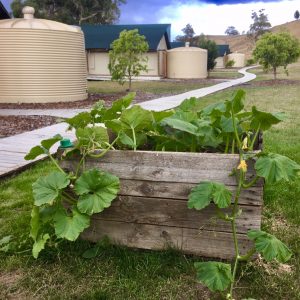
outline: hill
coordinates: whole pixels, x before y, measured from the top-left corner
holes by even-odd
[[[210,39],[215,41],[218,44],[229,44],[231,52],[239,52],[244,53],[246,54],[246,58],[250,58],[251,56],[252,50],[253,50],[255,46],[255,42],[250,38],[246,35],[231,36],[225,35],[207,35],[206,37]],[[276,26],[275,26],[270,30],[273,32],[289,31],[291,34],[300,40],[300,20],[296,20],[287,23]]]

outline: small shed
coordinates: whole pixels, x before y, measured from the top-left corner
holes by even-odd
[[[207,78],[207,49],[202,49],[198,47],[189,47],[189,43],[186,43],[186,46],[172,49],[167,51],[167,77],[170,78],[186,79],[197,78]]]
[[[140,76],[162,77],[166,77],[166,50],[170,48],[170,24],[147,24],[125,25],[96,25],[86,24],[81,26],[84,33],[86,50],[88,65],[88,75],[92,78],[97,77],[105,77],[110,76],[110,72],[108,68],[109,60],[109,50],[111,49],[111,45],[113,41],[119,38],[121,31],[137,29],[139,34],[144,35],[149,45],[149,51],[144,56],[148,57],[148,72],[142,72]]]
[[[34,18],[34,8],[30,7],[23,7],[24,18],[14,19],[0,20],[0,39],[1,43],[0,52],[0,102],[22,103],[45,102],[72,101],[87,99],[86,64],[83,33],[80,28],[53,21]]]

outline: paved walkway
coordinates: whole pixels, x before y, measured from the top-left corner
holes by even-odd
[[[39,144],[42,139],[49,138],[58,133],[67,138],[74,139],[75,137],[73,132],[66,132],[67,125],[63,123],[53,125],[5,138],[0,139],[0,177],[16,171],[23,168],[33,162],[24,160],[24,157],[32,147]],[[250,68],[244,68],[238,71],[244,75],[244,77],[224,82],[208,87],[190,91],[182,94],[152,100],[139,103],[139,105],[146,109],[158,111],[174,108],[180,104],[184,99],[192,97],[202,97],[215,92],[237,85],[253,80],[256,76],[253,74],[245,72]],[[25,110],[7,109],[0,109],[0,115],[50,115],[60,117],[70,117],[85,109],[41,110],[35,110],[29,109]]]

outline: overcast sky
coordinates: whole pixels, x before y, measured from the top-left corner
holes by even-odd
[[[228,26],[235,26],[238,31],[247,31],[252,22],[251,17],[251,10],[257,11],[263,7],[273,27],[274,26],[294,20],[294,12],[300,9],[300,0],[288,0],[258,1],[260,2],[245,0],[208,0],[204,1],[196,0],[150,0],[146,1],[138,0],[127,0],[127,4],[121,6],[121,16],[119,22],[121,24],[141,24],[164,23],[168,23],[172,24],[171,28],[172,38],[181,33],[181,29],[184,28],[187,23],[191,24],[196,34],[202,33],[216,35],[223,34]],[[2,2],[10,11],[9,7],[11,0],[2,0]]]

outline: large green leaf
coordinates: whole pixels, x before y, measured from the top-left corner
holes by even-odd
[[[57,211],[54,217],[54,222],[55,232],[57,236],[57,237],[66,239],[70,241],[75,241],[78,237],[80,233],[84,231],[90,224],[90,217],[85,214],[80,213],[76,208],[72,208],[72,214],[68,215],[64,209],[61,209]]]
[[[62,140],[62,136],[58,134],[57,136],[56,134],[53,138],[42,140],[41,142],[41,146],[39,145],[32,148],[31,149],[26,155],[24,158],[26,160],[32,160],[41,155],[48,154],[51,147],[56,143],[61,140]]]
[[[201,102],[196,97],[192,97],[188,99],[185,99],[176,109],[176,110],[180,110],[188,112],[190,111],[195,112],[199,112],[201,109]]]
[[[162,121],[162,120],[171,116],[175,114],[174,110],[168,110],[166,111],[151,111],[152,116],[153,120],[153,122],[158,123]]]
[[[232,265],[219,262],[196,262],[194,265],[196,269],[197,273],[197,278],[200,282],[204,284],[212,291],[223,291],[227,289],[230,284],[232,280],[231,270],[231,266]]]
[[[85,127],[92,122],[92,118],[90,113],[88,112],[81,112],[71,118],[67,118],[66,117],[65,122],[69,124],[69,128],[76,128],[74,129],[83,128]]]
[[[96,126],[92,127],[78,128],[76,131],[76,135],[79,143],[78,146],[91,147],[93,146],[97,148],[102,147],[100,148],[106,147],[106,143],[110,142],[109,141],[108,132],[107,134],[107,129],[101,126]]]
[[[284,118],[284,114],[282,113],[270,113],[259,111],[257,110],[255,106],[252,107],[252,112],[253,118],[250,125],[252,129],[258,130],[256,129],[260,128],[262,130],[267,130],[273,125],[277,124],[283,120]]]
[[[244,101],[245,95],[245,91],[240,89],[241,90],[237,90],[230,101],[227,101],[227,110],[232,110],[234,114],[238,113],[243,110],[244,106],[243,99]]]
[[[109,173],[101,171],[97,169],[90,169],[92,170],[85,171],[78,179],[75,183],[75,190],[78,195],[80,195],[79,200],[77,206],[80,212],[85,213],[89,215],[100,212],[111,205],[112,200],[115,199],[119,190],[119,178]]]
[[[43,250],[48,239],[50,239],[50,238],[49,234],[45,234],[43,235],[38,237],[35,242],[33,246],[32,251],[33,256],[35,259],[38,258],[39,253]]]
[[[217,117],[223,115],[226,111],[226,107],[225,102],[218,102],[220,103],[216,103],[206,106],[201,112],[201,114],[205,116],[210,116]]]
[[[151,112],[144,109],[137,105],[123,111],[120,118],[121,123],[122,121],[123,129],[131,129],[140,130],[144,128],[149,126],[152,122],[152,117]]]
[[[172,128],[189,133],[195,135],[197,135],[198,127],[190,123],[179,119],[171,118],[167,118],[163,120],[162,124],[165,125],[169,126]]]
[[[273,184],[281,180],[287,180],[285,181],[293,180],[296,178],[300,169],[300,165],[294,161],[285,156],[273,153],[268,153],[270,154],[265,154],[261,155],[255,164],[255,168],[258,176],[265,178],[266,183]]]
[[[63,139],[63,137],[59,134],[56,135],[52,138],[44,140],[41,141],[41,143],[42,147],[43,147],[49,151],[51,147],[59,141]]]
[[[47,153],[43,147],[39,146],[34,146],[36,147],[30,148],[32,149],[28,152],[24,158],[26,160],[33,160],[37,157],[41,155],[45,155]]]
[[[102,120],[105,121],[111,120],[119,118],[121,114],[125,109],[129,107],[135,97],[135,93],[133,92],[128,94],[122,98],[115,101],[113,103],[111,107],[112,108],[107,109],[103,116]]]
[[[194,208],[200,210],[209,205],[212,200],[219,208],[225,208],[229,206],[231,202],[231,198],[232,196],[231,192],[227,189],[225,185],[221,183],[211,182],[202,182],[192,189],[191,193],[189,195],[188,204],[188,208]]]
[[[37,206],[40,206],[47,203],[48,204],[52,205],[56,199],[57,199],[60,194],[61,190],[68,186],[70,182],[70,181],[67,176],[67,175],[61,172],[53,172],[48,175],[40,178],[32,185],[33,187],[34,204]]]
[[[249,238],[250,239],[254,241],[256,250],[263,255],[264,258],[268,261],[275,259],[280,262],[283,263],[289,260],[290,259],[292,254],[288,247],[274,236],[270,234],[263,231],[257,230],[250,230],[247,234]]]

